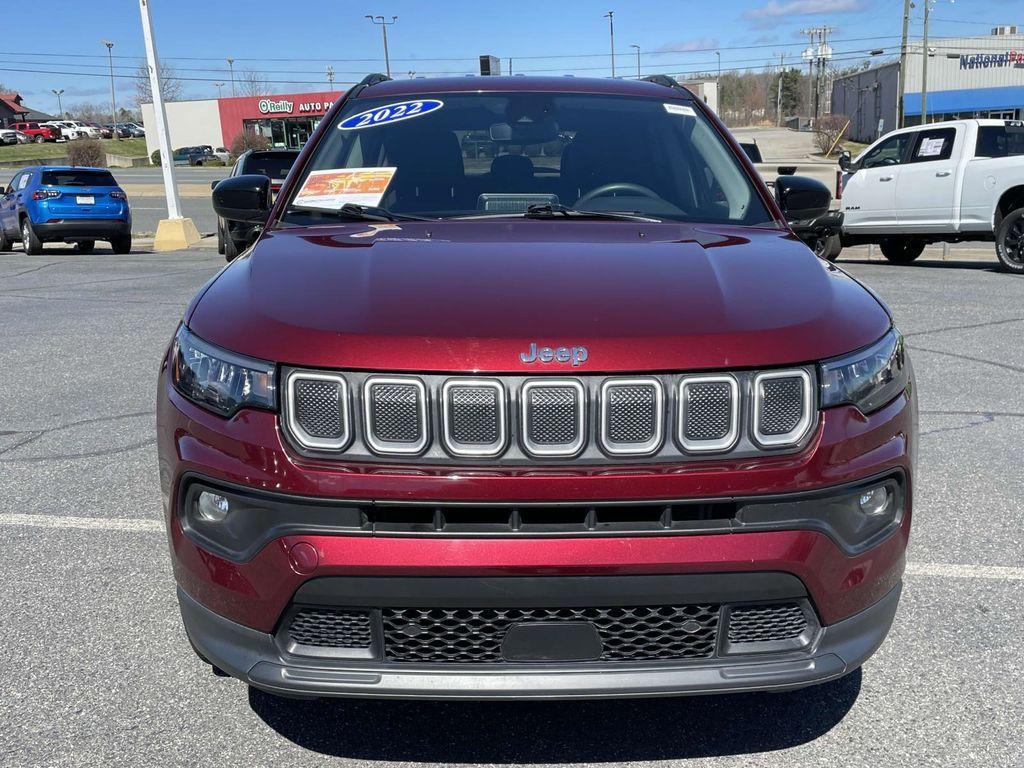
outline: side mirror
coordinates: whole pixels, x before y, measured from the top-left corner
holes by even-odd
[[[270,211],[270,178],[264,175],[248,174],[224,179],[215,185],[212,195],[214,211],[222,218],[231,221],[258,224],[265,223]]]
[[[831,194],[824,184],[812,178],[800,176],[780,176],[776,180],[774,189],[777,201],[788,222],[796,230],[807,226],[828,212],[831,201]]]
[[[848,173],[851,169],[852,163],[852,158],[851,153],[847,150],[843,150],[840,155],[838,161],[839,168]]]

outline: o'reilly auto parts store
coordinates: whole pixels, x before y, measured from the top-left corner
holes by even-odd
[[[171,148],[201,145],[217,147],[229,147],[233,139],[244,130],[265,135],[273,147],[296,149],[301,148],[326,113],[343,92],[322,92],[166,102]],[[142,113],[149,153],[158,148],[152,104],[142,104]]]
[[[996,27],[988,36],[929,39],[926,96],[927,122],[967,118],[1024,119],[1024,35],[1018,33],[1017,27]],[[833,113],[845,115],[851,119],[848,137],[853,141],[870,142],[897,127],[899,62],[893,62],[836,79],[833,83],[831,105]],[[922,108],[922,45],[918,41],[909,45],[903,98],[906,125],[920,124]]]

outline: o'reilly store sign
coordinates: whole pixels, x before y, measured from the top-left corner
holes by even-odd
[[[296,113],[294,101],[283,99],[279,100],[264,98],[258,102],[257,108],[262,115],[289,115]],[[310,101],[299,103],[297,112],[301,114],[312,113],[325,113],[332,107],[333,101]]]

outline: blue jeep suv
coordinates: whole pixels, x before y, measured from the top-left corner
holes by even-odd
[[[9,185],[0,186],[0,251],[9,251],[13,243],[20,239],[27,254],[41,254],[44,242],[75,242],[80,252],[88,253],[93,250],[96,240],[107,240],[117,254],[129,253],[131,247],[131,216],[127,197],[108,170],[100,168],[47,166],[26,168],[17,172]]]

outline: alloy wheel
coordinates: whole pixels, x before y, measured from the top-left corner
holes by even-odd
[[[1024,217],[1018,217],[1008,228],[1005,233],[1003,239],[1003,248],[1006,258],[1016,264],[1024,265]]]

